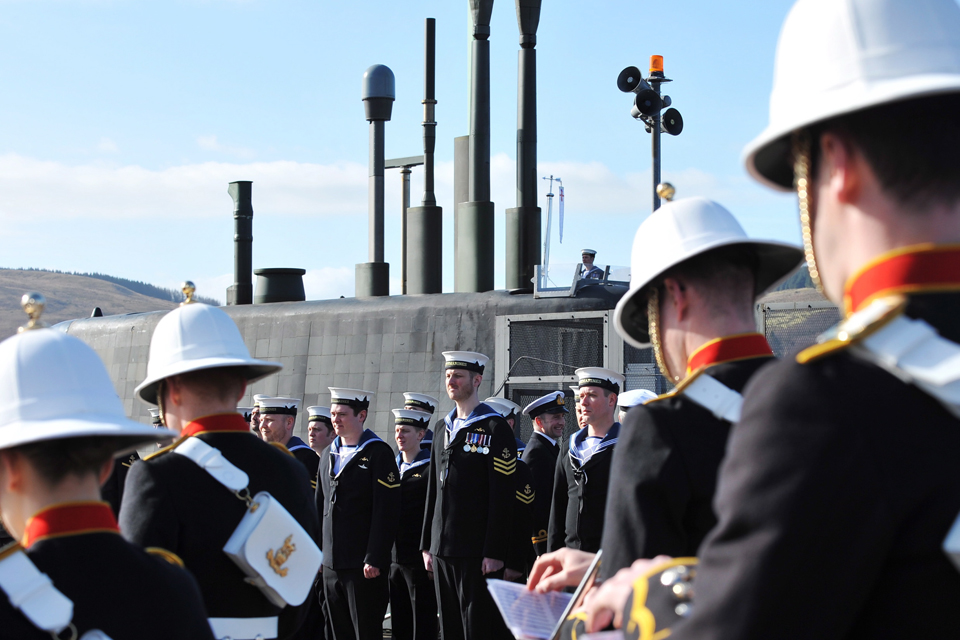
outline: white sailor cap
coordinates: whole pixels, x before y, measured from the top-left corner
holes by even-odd
[[[583,249],[580,254],[596,255],[597,251],[590,249]]]
[[[573,396],[576,403],[579,403],[579,386],[570,386],[571,391],[573,392]]]
[[[427,428],[430,420],[429,414],[419,410],[402,408],[404,409],[393,409],[392,412],[395,417],[395,425],[407,425],[419,428]]]
[[[659,397],[656,393],[647,389],[635,389],[626,391],[618,396],[618,405],[623,411],[631,407],[641,405],[648,401]]]
[[[347,405],[358,411],[369,409],[370,402],[375,394],[369,391],[357,389],[329,387],[332,405]]]
[[[258,403],[260,415],[269,414],[276,414],[296,416],[301,400],[297,398],[281,397],[268,397],[263,399]]]
[[[432,396],[424,394],[411,392],[405,392],[403,395],[405,399],[404,409],[409,409],[418,410],[432,414],[435,412],[440,402]]]
[[[489,358],[481,353],[466,351],[446,351],[441,353],[445,359],[445,369],[463,369],[482,374]]]
[[[524,408],[523,413],[528,415],[532,418],[549,413],[570,413],[565,405],[565,396],[563,392],[558,391],[549,393],[533,401]]]
[[[262,401],[271,397],[271,396],[264,394],[257,394],[253,396],[254,404],[254,408],[258,410]]]
[[[157,407],[151,407],[148,409],[151,417],[151,424],[154,426],[162,426],[162,419],[160,415],[160,409]]]
[[[308,415],[308,422],[325,422],[331,425],[331,415],[329,407],[321,406],[312,406],[307,407]]]
[[[625,382],[624,376],[612,370],[600,367],[587,367],[577,369],[575,372],[579,380],[579,387],[594,386],[619,394]]]
[[[482,401],[486,404],[499,413],[502,417],[507,418],[515,415],[519,415],[521,411],[521,407],[517,404],[505,398],[497,397],[490,397]]]
[[[251,418],[252,410],[253,412],[254,407],[237,407],[237,412],[242,415],[245,421],[249,422]]]

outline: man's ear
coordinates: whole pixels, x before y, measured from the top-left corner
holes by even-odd
[[[114,470],[114,460],[111,458],[103,463],[99,471],[98,480],[100,486],[102,487],[107,481],[110,477]]]
[[[674,307],[678,316],[678,320],[682,321],[686,319],[688,315],[690,302],[689,293],[685,284],[676,278],[670,277],[664,279],[663,287],[666,293],[666,304]]]
[[[482,382],[483,377],[482,374],[477,374],[474,378],[474,385],[475,389],[479,389],[479,387]]]
[[[0,451],[0,470],[2,470],[0,477],[5,485],[6,491],[21,491],[24,483],[23,474],[23,457],[18,453],[14,451]]]
[[[820,165],[819,170],[824,177],[826,186],[835,196],[838,201],[844,204],[849,204],[856,201],[860,196],[864,180],[863,172],[869,169],[862,155],[847,136],[829,131],[820,135]]]
[[[365,421],[367,417],[367,410],[365,409],[360,411],[357,415],[360,420],[365,423]]]

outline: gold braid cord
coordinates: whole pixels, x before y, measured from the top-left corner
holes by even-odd
[[[811,195],[812,183],[809,175],[810,165],[810,136],[805,130],[793,134],[794,181],[798,197],[800,219],[802,234],[803,248],[811,280],[820,294],[824,293],[816,261],[813,244],[811,217]]]
[[[676,382],[681,379],[677,376],[673,376],[670,371],[663,356],[662,348],[659,331],[659,291],[657,287],[652,287],[648,299],[647,315],[648,317],[648,331],[656,362],[662,374],[670,380]]]

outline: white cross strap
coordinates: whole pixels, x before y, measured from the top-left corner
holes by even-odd
[[[17,550],[0,559],[0,588],[7,596],[12,606],[18,609],[38,628],[48,632],[58,634],[69,626],[73,615],[73,602],[56,588],[49,577],[40,571],[23,550]]]
[[[912,384],[937,400],[955,416],[960,417],[960,345],[939,335],[933,327],[924,321],[900,315],[879,330],[854,344],[851,348],[857,353],[908,383]]]
[[[173,449],[174,453],[180,454],[194,462],[208,473],[216,480],[232,491],[239,491],[247,487],[250,481],[247,474],[227,460],[218,449],[209,445],[201,439],[196,437],[188,437]]]
[[[741,394],[721,383],[710,375],[700,374],[690,384],[683,387],[682,394],[708,410],[719,419],[734,423],[740,420],[743,399]]]

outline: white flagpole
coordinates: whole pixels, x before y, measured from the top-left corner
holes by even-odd
[[[552,203],[554,195],[552,191],[552,185],[555,179],[552,174],[548,177],[543,177],[544,180],[549,180],[549,187],[547,196],[548,200],[548,210],[546,231],[544,243],[543,275],[544,285],[548,279],[550,257],[550,245],[552,221]]]

